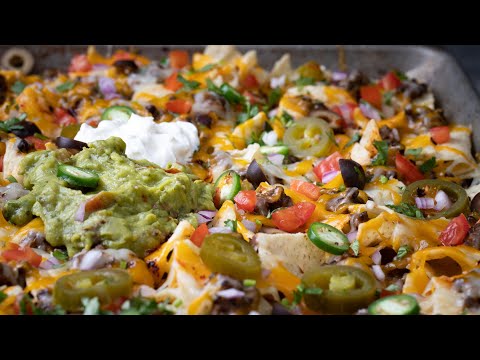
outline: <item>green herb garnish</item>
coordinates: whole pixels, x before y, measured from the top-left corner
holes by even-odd
[[[374,141],[374,145],[378,152],[376,156],[372,161],[372,165],[386,165],[387,160],[388,156],[388,143],[385,141]]]
[[[396,260],[402,259],[404,257],[412,250],[410,246],[408,245],[404,245],[400,246],[396,256],[395,257]]]
[[[420,219],[424,219],[423,213],[416,206],[412,205],[403,202],[398,205],[385,205],[389,208],[393,210],[398,213],[414,218]]]
[[[200,85],[200,83],[196,81],[190,81],[184,78],[182,75],[179,74],[178,73],[177,78],[183,85],[183,89],[187,91],[190,91],[195,89],[199,87]]]
[[[243,280],[243,285],[247,287],[252,287],[256,285],[256,280],[252,279],[247,279]]]
[[[23,91],[26,86],[26,84],[20,81],[16,81],[11,87],[11,91],[18,95]]]
[[[56,259],[64,261],[69,259],[67,253],[59,249],[55,249],[52,254]]]
[[[343,148],[344,149],[345,149],[351,146],[355,143],[359,141],[361,138],[360,134],[358,133],[354,133],[351,139],[347,142]]]
[[[76,84],[76,82],[72,81],[66,81],[66,82],[56,87],[56,90],[60,92],[65,92],[70,90],[74,88]]]
[[[355,256],[357,256],[359,255],[360,245],[358,240],[356,239],[355,239],[350,246],[350,247],[352,250]]]
[[[237,230],[237,220],[231,220],[229,219],[224,222],[225,227],[231,228],[232,232],[236,232]]]
[[[437,158],[433,157],[431,158],[425,162],[419,167],[423,174],[431,171],[437,166],[436,159]]]

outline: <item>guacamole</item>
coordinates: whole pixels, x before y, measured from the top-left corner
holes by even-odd
[[[129,248],[142,258],[150,251],[158,247],[175,228],[180,220],[185,218],[195,222],[195,218],[192,213],[201,210],[215,210],[212,200],[212,185],[196,179],[194,175],[182,172],[174,174],[168,173],[156,165],[145,161],[135,161],[125,157],[125,143],[121,138],[111,137],[106,140],[96,141],[73,156],[65,149],[39,151],[28,154],[21,162],[21,171],[24,175],[24,186],[33,191],[19,199],[7,202],[4,209],[4,216],[11,222],[18,225],[26,224],[34,216],[39,216],[45,224],[46,240],[53,246],[66,246],[69,256],[98,244],[111,248]],[[96,189],[86,189],[74,188],[65,181],[57,177],[58,164],[68,164],[99,174],[100,180]]]

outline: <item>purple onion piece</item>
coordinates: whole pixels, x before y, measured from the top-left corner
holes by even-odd
[[[379,111],[369,104],[364,102],[361,102],[359,107],[363,115],[368,118],[371,119],[377,120],[381,120],[381,117]]]

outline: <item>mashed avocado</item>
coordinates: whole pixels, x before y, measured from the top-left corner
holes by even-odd
[[[7,202],[4,209],[4,215],[10,221],[18,225],[26,224],[33,216],[38,216],[44,221],[47,241],[53,246],[66,246],[70,255],[98,244],[111,248],[129,248],[142,258],[150,251],[158,247],[175,228],[179,220],[185,218],[196,221],[192,213],[203,209],[214,210],[211,185],[196,179],[194,175],[183,173],[169,174],[154,164],[144,161],[135,161],[125,157],[125,144],[121,138],[113,137],[106,140],[94,142],[72,157],[65,149],[34,152],[26,156],[20,165],[24,175],[24,186],[33,191],[19,199]],[[59,162],[96,172],[100,178],[98,188],[93,191],[72,188],[64,181],[56,176]],[[78,221],[77,210],[86,203],[88,204],[83,221]]]

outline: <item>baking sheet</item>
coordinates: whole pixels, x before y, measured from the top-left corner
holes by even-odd
[[[473,140],[476,150],[480,148],[480,100],[470,81],[452,56],[440,50],[426,46],[384,45],[344,45],[346,63],[349,69],[355,68],[363,71],[370,76],[376,76],[393,68],[406,72],[420,80],[428,83],[433,90],[439,103],[444,109],[448,119],[459,124],[472,125],[475,136]],[[334,45],[242,45],[237,47],[243,51],[256,48],[260,64],[268,68],[285,53],[289,52],[292,57],[292,63],[296,66],[312,59],[330,68],[338,68],[338,47]],[[38,72],[51,68],[66,69],[73,54],[85,52],[87,47],[82,45],[19,45],[32,52],[36,60],[34,71]],[[173,48],[186,49],[191,52],[202,50],[205,45],[142,45],[138,46],[126,45],[97,45],[98,52],[108,55],[117,49],[137,49],[150,58],[159,59],[167,54],[169,50]],[[13,45],[0,45],[0,56]]]

